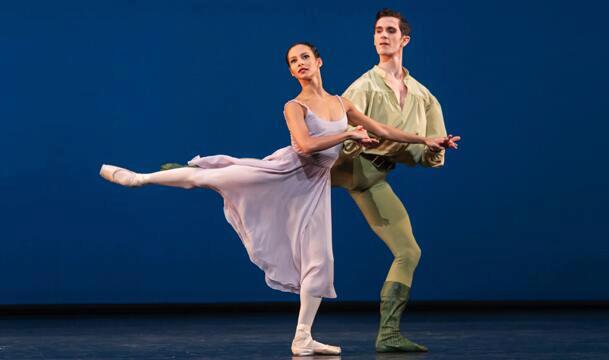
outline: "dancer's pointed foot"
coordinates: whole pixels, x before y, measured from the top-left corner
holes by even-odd
[[[116,166],[103,164],[100,169],[99,174],[105,179],[111,182],[121,185],[131,187],[138,187],[144,185],[144,179],[142,174],[139,174],[129,170],[122,168]]]
[[[404,337],[398,332],[392,332],[390,333],[385,333],[377,335],[376,346],[376,352],[382,353],[387,352],[428,352],[428,348],[422,345],[413,342]]]
[[[309,327],[301,325],[299,325],[291,347],[293,355],[298,356],[327,355],[339,355],[341,352],[341,348],[337,346],[328,345],[316,341],[312,338]]]

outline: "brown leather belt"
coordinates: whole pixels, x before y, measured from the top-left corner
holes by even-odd
[[[394,168],[396,166],[394,161],[390,158],[386,156],[380,155],[370,154],[366,153],[362,153],[360,156],[370,161],[378,170],[383,171],[390,170]]]

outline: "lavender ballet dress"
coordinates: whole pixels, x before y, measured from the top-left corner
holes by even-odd
[[[224,155],[197,157],[188,162],[189,166],[197,166],[201,171],[196,180],[201,186],[215,190],[223,197],[225,216],[243,242],[251,261],[264,271],[266,283],[273,289],[319,297],[335,298],[332,243],[330,177],[330,169],[338,157],[342,144],[308,155],[303,154],[292,137],[291,146],[285,147],[262,159],[236,158]],[[322,119],[307,108],[305,120],[311,136],[331,135],[347,131],[346,113],[340,120],[332,121]]]

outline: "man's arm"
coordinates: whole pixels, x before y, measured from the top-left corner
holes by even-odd
[[[442,112],[440,104],[434,96],[430,93],[428,93],[428,102],[426,105],[426,119],[427,123],[426,130],[426,137],[443,137],[447,135]],[[429,148],[430,147],[425,147],[424,151],[421,158],[420,163],[422,166],[435,168],[444,166],[445,150],[436,151]]]
[[[365,129],[374,133],[383,138],[402,143],[419,144],[423,144],[432,151],[438,152],[443,150],[442,144],[447,140],[446,137],[425,137],[412,133],[408,133],[393,127],[380,123],[360,112],[347,98],[343,99],[348,119],[350,124],[363,127]]]

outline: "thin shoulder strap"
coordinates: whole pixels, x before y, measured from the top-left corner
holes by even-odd
[[[296,99],[291,99],[293,100],[289,100],[288,103],[290,102],[294,102],[304,107],[305,107],[308,111],[309,107],[301,101]]]
[[[293,102],[298,104],[305,108],[306,110],[305,117],[309,111],[310,111],[307,105],[300,101],[296,99],[290,99],[286,104],[287,106],[287,103]]]
[[[342,99],[340,95],[335,95],[337,98],[339,102],[344,113],[346,114],[346,112]]]

